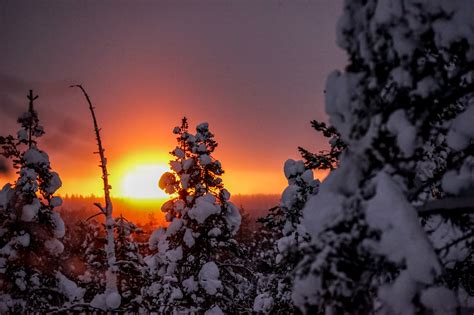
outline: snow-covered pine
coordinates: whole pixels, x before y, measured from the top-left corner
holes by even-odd
[[[70,87],[76,87],[80,89],[86,98],[92,118],[98,149],[99,150],[95,153],[99,155],[100,161],[99,167],[101,168],[105,203],[105,207],[98,203],[96,205],[105,217],[106,240],[107,240],[105,247],[108,268],[106,272],[106,287],[104,293],[96,295],[90,304],[94,307],[105,310],[113,310],[119,308],[121,304],[121,296],[118,290],[118,280],[117,278],[118,268],[116,264],[115,245],[115,237],[114,230],[115,222],[113,218],[113,208],[110,193],[111,186],[109,183],[107,167],[107,160],[105,156],[105,149],[103,148],[102,141],[100,134],[100,129],[95,114],[94,108],[89,96],[81,85],[74,85]]]
[[[241,286],[247,284],[246,279],[242,276],[245,266],[233,266],[232,261],[238,249],[234,236],[239,228],[241,220],[238,208],[229,201],[230,193],[225,189],[220,176],[224,173],[220,162],[211,156],[218,145],[206,122],[197,126],[195,134],[188,132],[188,124],[185,117],[180,127],[176,127],[173,131],[178,137],[178,145],[171,153],[175,159],[169,163],[173,172],[165,173],[160,180],[159,184],[162,189],[174,197],[161,207],[169,224],[166,228],[157,229],[151,236],[149,242],[150,246],[157,253],[146,258],[155,280],[146,290],[148,307],[153,310],[168,313],[177,312],[181,314],[190,313],[222,314],[223,313],[248,312],[252,306],[238,303],[245,292]]]
[[[122,310],[130,312],[139,312],[142,303],[141,288],[147,286],[149,280],[147,270],[147,266],[140,252],[138,243],[134,240],[134,235],[142,234],[142,230],[132,222],[120,215],[115,221],[116,239],[116,252],[118,271],[119,291],[122,297]]]
[[[64,247],[60,240],[65,234],[65,227],[60,215],[54,208],[60,206],[62,202],[61,198],[53,195],[61,186],[61,181],[58,174],[52,170],[47,153],[38,148],[37,139],[44,134],[44,128],[40,125],[37,112],[34,107],[34,102],[38,97],[30,91],[28,96],[29,104],[28,111],[19,117],[18,122],[21,127],[16,136],[0,137],[1,154],[12,161],[19,177],[14,183],[5,185],[0,192],[0,313],[19,313],[45,311],[51,308],[82,299],[83,291],[61,273],[58,257],[62,254]]]
[[[68,232],[65,237],[65,252],[63,265],[68,266],[69,271],[66,273],[75,281],[86,290],[84,296],[84,302],[89,303],[97,295],[102,293],[105,289],[106,282],[105,275],[108,267],[105,246],[107,241],[104,227],[101,223],[94,219],[82,220],[75,225],[68,228]]]
[[[261,245],[259,256],[264,259],[269,254],[273,254],[272,260],[267,268],[260,273],[257,289],[257,295],[254,301],[254,312],[268,314],[277,312],[290,314],[296,311],[291,298],[292,286],[292,273],[296,266],[302,259],[311,239],[300,222],[303,208],[308,198],[318,192],[319,181],[314,179],[312,170],[306,168],[304,162],[290,159],[284,163],[284,173],[288,183],[282,195],[280,207],[272,208],[267,216],[258,220],[264,225],[264,230],[269,231],[274,242],[272,248],[265,248],[265,244]],[[311,156],[316,158],[316,154]]]
[[[304,160],[305,166],[309,169],[328,170],[326,169],[332,170],[338,167],[339,162],[339,158],[342,153],[347,147],[346,143],[342,141],[341,136],[333,126],[327,126],[324,122],[320,122],[316,120],[312,120],[311,125],[318,133],[329,139],[328,144],[329,142],[330,149],[328,150],[319,151],[318,153],[313,153],[301,147],[298,147],[299,152]]]
[[[345,2],[344,13],[338,22],[338,44],[348,52],[350,60],[345,72],[334,71],[327,79],[326,96],[326,111],[330,117],[330,122],[337,130],[348,147],[342,155],[339,168],[331,173],[321,186],[318,194],[309,199],[305,207],[302,222],[312,237],[313,253],[307,255],[298,267],[292,300],[305,312],[316,309],[366,313],[375,310],[401,314],[411,314],[427,310],[437,313],[453,313],[456,307],[472,307],[472,275],[457,280],[455,269],[468,270],[473,258],[472,213],[458,215],[456,211],[447,208],[440,216],[426,216],[430,212],[419,212],[425,202],[468,191],[472,184],[471,162],[473,153],[472,140],[474,136],[472,126],[474,55],[474,21],[470,12],[474,11],[474,2],[467,0],[449,1],[351,0]]]

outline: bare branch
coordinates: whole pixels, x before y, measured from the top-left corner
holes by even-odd
[[[85,221],[88,221],[93,218],[102,214],[103,214],[103,212],[99,212],[99,213],[93,215],[87,218]]]
[[[470,238],[474,238],[474,233],[470,233],[468,234],[463,236],[449,243],[441,248],[434,250],[438,253],[440,253],[445,250],[446,250],[455,245],[456,245],[461,242]]]
[[[100,203],[93,203],[93,205],[97,207],[97,209],[98,207],[100,211],[105,215],[106,213],[105,209],[103,207]]]
[[[451,214],[470,213],[474,213],[474,198],[469,196],[470,197],[451,197],[430,201],[423,205],[424,206],[417,207],[418,213],[422,215],[429,214]]]

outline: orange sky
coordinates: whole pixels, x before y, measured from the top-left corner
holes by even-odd
[[[0,135],[17,133],[16,117],[26,109],[26,93],[30,88],[40,95],[36,107],[47,132],[39,144],[50,156],[53,168],[64,179],[61,194],[98,194],[101,184],[95,145],[87,104],[79,90],[68,88],[72,84],[83,84],[97,108],[97,113],[109,162],[113,195],[123,195],[123,179],[139,165],[162,167],[169,161],[168,152],[175,147],[175,138],[171,131],[185,114],[189,119],[191,128],[204,121],[208,122],[219,144],[214,156],[221,161],[225,172],[224,183],[233,194],[281,193],[286,184],[282,169],[287,158],[299,158],[298,145],[313,151],[322,150],[328,144],[310,128],[310,119],[324,120],[324,86],[327,75],[345,63],[345,54],[335,46],[335,27],[343,3],[339,0],[286,2],[278,1],[212,1],[179,3],[166,1],[103,1],[58,2],[54,7],[45,2],[25,0],[6,2],[0,9],[0,37],[4,43],[0,52]],[[11,179],[0,173],[0,183]],[[157,178],[143,189],[156,184]]]

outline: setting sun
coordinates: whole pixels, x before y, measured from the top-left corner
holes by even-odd
[[[165,198],[170,197],[158,187],[158,181],[163,173],[170,169],[164,164],[147,164],[145,165],[139,165],[131,168],[131,170],[123,176],[121,188],[121,195],[124,197],[136,199],[154,199]]]

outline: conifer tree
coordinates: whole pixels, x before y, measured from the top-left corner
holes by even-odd
[[[145,286],[148,282],[146,264],[139,250],[139,247],[133,236],[142,233],[141,229],[121,215],[115,219],[116,241],[116,247],[117,265],[119,266],[118,277],[119,287],[123,300],[123,309],[136,312],[140,309],[141,299],[141,288]]]
[[[320,122],[316,120],[312,120],[311,125],[318,133],[329,139],[330,151],[321,151],[317,153],[313,153],[301,147],[297,147],[301,155],[304,160],[305,166],[309,169],[327,170],[326,169],[332,170],[338,167],[340,154],[345,150],[347,146],[341,138],[341,136],[333,126],[327,126],[324,122]]]
[[[273,242],[273,246],[269,248],[261,247],[261,257],[271,256],[268,268],[260,276],[257,290],[258,294],[254,302],[254,311],[261,313],[272,313],[276,312],[291,313],[295,312],[291,296],[292,288],[292,272],[303,257],[306,249],[309,245],[310,238],[305,229],[300,223],[303,214],[302,210],[308,198],[318,192],[319,180],[314,180],[312,170],[306,168],[304,162],[290,159],[285,162],[284,171],[285,176],[288,181],[288,185],[282,194],[280,206],[273,208],[267,216],[259,220],[270,233],[269,237]],[[312,159],[317,159],[318,155],[312,154]]]
[[[61,198],[54,195],[61,186],[61,181],[58,174],[52,170],[47,153],[39,149],[37,139],[46,133],[39,122],[38,114],[34,107],[34,101],[38,98],[31,90],[28,96],[29,104],[28,111],[19,117],[18,121],[20,128],[16,136],[0,137],[1,155],[13,161],[13,167],[17,170],[18,178],[14,183],[5,185],[0,193],[0,313],[44,311],[52,307],[59,306],[66,302],[73,302],[82,298],[83,292],[61,273],[58,258],[64,250],[63,243],[59,240],[65,235],[65,226],[58,212],[53,210],[62,204]]]
[[[472,118],[474,48],[473,21],[469,13],[474,8],[471,1],[362,1],[346,1],[343,15],[338,24],[338,44],[348,52],[350,60],[345,72],[334,72],[327,79],[326,108],[330,121],[348,147],[341,156],[338,169],[331,172],[321,186],[318,195],[309,198],[303,211],[303,224],[311,235],[312,253],[306,255],[298,267],[293,293],[294,302],[304,311],[324,310],[357,313],[380,311],[397,314],[412,314],[428,310],[438,313],[454,312],[458,306],[467,305],[470,284],[456,278],[453,265],[465,271],[472,262],[472,235],[473,217],[465,209],[472,209],[473,203],[462,206],[450,198],[471,186],[472,128],[465,122]]]
[[[237,244],[233,238],[239,227],[241,219],[238,208],[229,201],[230,194],[224,187],[221,176],[224,172],[219,161],[214,159],[212,155],[218,145],[206,122],[197,126],[195,135],[189,132],[187,119],[183,118],[181,127],[176,127],[173,131],[177,136],[178,145],[171,153],[175,159],[169,163],[173,171],[164,174],[160,180],[160,188],[175,197],[161,206],[169,225],[154,232],[150,238],[150,246],[159,251],[148,261],[157,280],[147,289],[150,307],[161,312],[221,314],[225,312],[235,312],[246,306],[236,304],[234,299],[238,297],[241,290],[240,285],[242,278],[229,262],[237,253]]]
[[[76,282],[86,290],[84,296],[84,301],[92,301],[94,297],[100,294],[104,291],[106,283],[105,275],[107,270],[107,262],[105,249],[106,243],[105,231],[101,223],[94,219],[79,221],[76,226],[72,227],[66,235],[65,242],[67,252],[66,261],[71,260],[80,266],[73,274]]]

